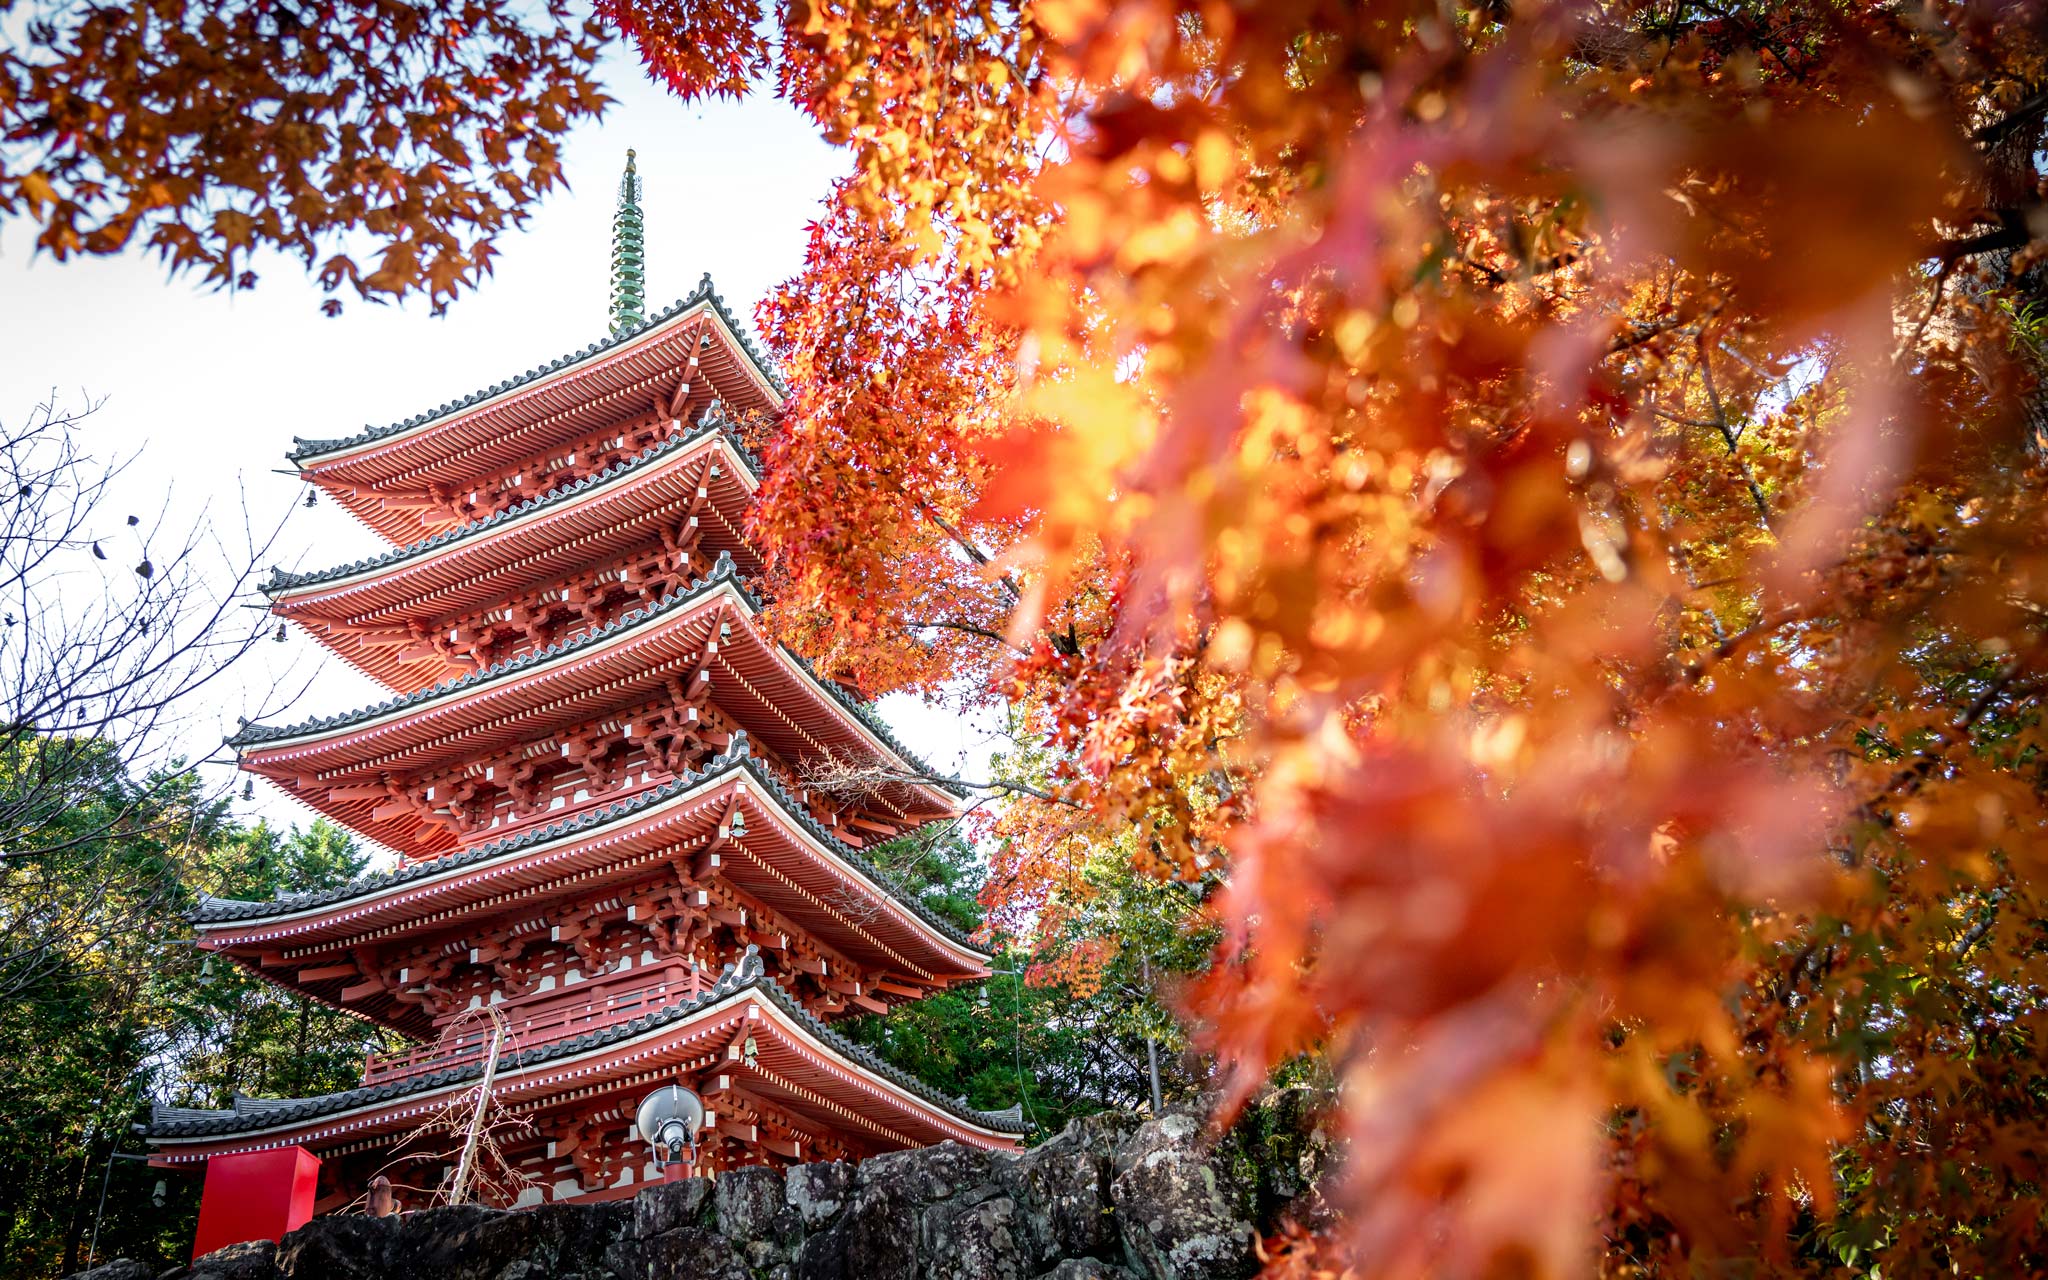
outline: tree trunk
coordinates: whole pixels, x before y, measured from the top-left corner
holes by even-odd
[[[89,1137],[81,1153],[76,1170],[71,1179],[72,1187],[69,1198],[70,1210],[66,1231],[62,1274],[69,1274],[81,1269],[80,1249],[84,1239],[83,1206],[86,1200],[85,1189],[87,1175],[92,1165],[92,1144]]]

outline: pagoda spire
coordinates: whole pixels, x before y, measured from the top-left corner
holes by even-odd
[[[645,321],[644,230],[640,201],[642,188],[635,164],[635,152],[629,148],[624,173],[621,180],[612,236],[610,278],[610,331],[615,334],[637,327]]]

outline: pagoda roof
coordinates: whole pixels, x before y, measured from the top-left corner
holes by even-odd
[[[465,520],[448,502],[449,495],[582,438],[655,415],[690,420],[717,402],[728,403],[740,411],[775,411],[786,393],[707,280],[697,290],[640,326],[405,421],[334,440],[296,440],[289,456],[309,478],[365,524],[395,542],[410,542],[423,530],[456,526]]]
[[[697,627],[730,605],[756,617],[761,607],[738,580],[734,562],[722,554],[709,575],[654,605],[631,611],[587,634],[418,691],[346,713],[281,727],[247,723],[228,743],[246,753],[246,765],[268,775],[386,768],[405,756],[405,770],[432,768],[439,752],[451,762],[480,749],[476,734],[485,727],[509,734],[515,717],[538,722],[549,716],[562,728],[607,709],[635,682],[659,689],[664,675],[646,653],[650,647],[667,647],[672,666],[685,646],[701,646],[715,634],[715,624],[700,638]],[[868,746],[925,776],[935,772],[899,742],[873,714],[818,675],[798,657],[745,624],[732,633],[753,645],[758,654],[750,674],[740,674],[722,651],[719,657],[755,706],[714,684],[713,700],[730,711],[737,706],[757,713],[755,721],[770,724],[790,714],[784,702],[769,699],[752,682],[783,677],[791,687],[809,693],[829,724],[858,727]],[[931,794],[945,811],[953,806],[938,787],[920,784],[903,790]],[[429,738],[400,747],[389,744],[424,733]],[[512,690],[527,690],[522,704],[510,696]],[[337,818],[361,829],[345,812],[336,811]]]
[[[763,381],[774,389],[778,398],[787,395],[787,386],[741,323],[727,307],[707,271],[692,292],[638,324],[513,377],[476,390],[466,396],[382,427],[367,427],[349,436],[325,439],[293,438],[295,447],[286,456],[304,467],[354,449],[428,427],[566,370],[570,372],[625,347],[698,306],[707,304],[735,339]]]
[[[912,918],[889,930],[894,942],[874,937],[854,948],[883,957],[922,939],[919,969],[942,972],[949,956],[955,974],[982,971],[990,954],[956,927],[895,886],[879,869],[810,816],[776,777],[751,757],[745,735],[737,735],[732,746],[703,768],[604,806],[473,847],[366,875],[340,887],[257,902],[210,897],[188,916],[211,949],[290,946],[294,956],[309,956],[347,946],[369,934],[393,937],[409,925],[436,930],[529,904],[567,876],[585,896],[605,887],[604,875],[621,880],[676,852],[675,824],[665,812],[715,825],[742,779],[761,801],[758,812],[796,831],[890,905]],[[735,858],[729,876],[743,886],[796,920],[817,915],[816,898],[771,872],[755,876]],[[773,835],[766,829],[748,833],[734,852],[749,858],[745,843]],[[845,946],[829,919],[816,932]],[[365,1008],[365,1014],[396,1025],[389,1012]],[[888,918],[886,913],[861,927],[869,932]]]
[[[672,1079],[682,1064],[671,1061],[695,1035],[743,1019],[780,1043],[760,1046],[756,1064],[740,1059],[711,1059],[719,1072],[772,1078],[776,1068],[813,1054],[865,1086],[858,1100],[836,1089],[842,1107],[857,1100],[885,1109],[889,1119],[986,1145],[1009,1145],[1025,1128],[1013,1114],[982,1112],[942,1093],[826,1027],[765,975],[752,949],[705,992],[629,1021],[500,1056],[496,1090],[509,1103],[549,1104],[544,1089],[561,1082],[586,1092],[611,1074],[623,1088],[637,1072],[660,1071]],[[219,1154],[224,1141],[270,1138],[253,1146],[270,1146],[284,1132],[320,1147],[382,1133],[400,1133],[482,1075],[484,1063],[470,1062],[447,1069],[308,1098],[274,1099],[235,1098],[231,1107],[217,1110],[154,1106],[148,1139],[161,1148],[157,1159],[172,1163]],[[953,1123],[933,1125],[936,1116]]]
[[[611,489],[624,478],[644,475],[650,468],[708,439],[716,439],[728,446],[733,457],[743,465],[755,488],[761,477],[758,461],[733,432],[730,423],[720,416],[708,415],[693,428],[643,449],[640,453],[593,474],[561,486],[492,515],[449,528],[383,552],[322,570],[299,572],[273,568],[271,577],[260,589],[267,595],[284,594],[377,571],[454,546],[522,521],[538,513],[573,503],[597,491]]]
[[[701,485],[721,512],[736,510],[758,485],[758,466],[722,420],[708,420],[599,472],[498,513],[379,554],[320,571],[299,573],[275,570],[261,589],[273,598],[273,612],[303,622],[315,637],[371,676],[397,689],[417,690],[448,671],[452,663],[438,654],[407,660],[398,651],[412,642],[406,623],[435,624],[478,609],[609,553],[617,553],[647,538],[646,514],[690,499]],[[758,564],[758,558],[738,532],[733,514],[705,522],[705,547]],[[367,618],[390,627],[389,637],[364,636]],[[738,471],[724,471],[710,461],[722,455],[735,461]]]

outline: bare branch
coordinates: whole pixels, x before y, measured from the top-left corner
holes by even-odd
[[[110,485],[124,464],[99,464],[80,450],[77,428],[99,405],[65,408],[54,395],[16,424],[0,425],[0,996],[18,994],[64,966],[96,963],[96,942],[189,890],[197,830],[220,815],[220,797],[204,793],[193,762],[174,753],[199,705],[194,698],[261,641],[266,629],[239,608],[246,584],[278,536],[256,537],[243,514],[241,546],[230,548],[205,514],[176,542],[167,541],[166,518],[109,510]]]
[[[1084,812],[1088,806],[1068,797],[1013,779],[978,781],[833,752],[815,758],[799,773],[805,788],[848,800],[870,800],[888,786],[906,784],[943,786],[989,795],[1025,796]]]
[[[1739,433],[1731,424],[1714,379],[1708,344],[1703,336],[1697,345],[1699,366],[1712,414],[1712,422],[1721,435],[1747,487],[1758,514],[1759,521],[1767,531],[1773,529],[1768,502],[1748,465],[1739,454]]]

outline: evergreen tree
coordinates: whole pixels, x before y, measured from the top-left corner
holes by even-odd
[[[305,831],[241,826],[186,768],[131,781],[111,745],[81,740],[69,755],[94,767],[86,800],[59,814],[39,814],[41,857],[0,880],[0,921],[10,932],[61,928],[60,945],[39,947],[37,975],[0,1001],[0,1111],[11,1119],[0,1135],[0,1278],[58,1275],[83,1265],[105,1185],[97,1254],[167,1264],[184,1256],[196,1223],[199,1179],[108,1155],[144,1150],[132,1127],[146,1120],[151,1102],[225,1106],[234,1094],[312,1094],[353,1085],[377,1034],[360,1021],[284,992],[251,974],[189,946],[185,916],[203,891],[250,898],[334,886],[361,872],[368,859],[342,830],[322,821]],[[0,756],[0,769],[21,769],[48,753]],[[82,833],[75,843],[51,838],[52,824]]]
[[[999,938],[991,979],[926,997],[889,1013],[848,1020],[835,1029],[934,1086],[983,1110],[1020,1109],[1035,1139],[1050,1135],[1072,1118],[1105,1110],[1149,1110],[1154,1059],[1164,1102],[1184,1100],[1200,1090],[1205,1068],[1192,1055],[1169,1005],[1179,977],[1199,970],[1215,937],[1199,912],[1208,885],[1154,881],[1109,858],[1088,869],[1073,892],[1055,897],[1026,939]],[[872,850],[872,857],[899,888],[941,918],[971,932],[983,925],[977,899],[988,874],[981,856],[955,833],[936,838],[906,836]]]

